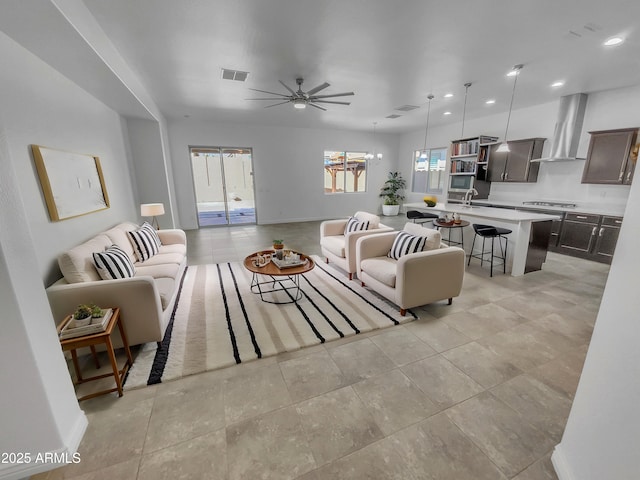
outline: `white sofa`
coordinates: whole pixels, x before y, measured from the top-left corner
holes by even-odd
[[[345,234],[345,229],[349,218],[333,220],[328,220],[321,223],[320,228],[320,236],[321,252],[326,257],[326,263],[333,262],[348,273],[350,280],[356,271],[356,258],[355,251],[356,241],[363,236],[378,233],[393,231],[392,228],[380,223],[380,218],[373,214],[359,211],[355,213],[354,217],[362,222],[369,221],[369,230],[349,232]]]
[[[126,232],[140,228],[135,223],[122,223],[59,255],[58,261],[63,277],[46,289],[52,312],[57,323],[66,316],[72,313],[79,303],[94,303],[102,307],[119,307],[130,345],[161,341],[171,316],[187,262],[186,236],[184,231],[175,229],[169,230],[161,230],[157,232],[162,244],[157,254],[143,262],[137,262],[133,248]],[[93,262],[93,253],[103,251],[114,243],[125,251],[134,263],[136,272],[134,277],[114,280],[101,280]],[[113,339],[115,345],[121,346],[119,335]]]
[[[431,249],[405,255],[396,260],[387,256],[399,232],[396,231],[366,236],[359,239],[356,246],[357,275],[363,285],[375,291],[400,307],[400,314],[405,315],[407,309],[447,299],[450,305],[453,297],[459,296],[462,286],[465,268],[465,255],[464,250],[441,243],[441,235],[439,231],[424,228],[417,224],[407,223],[403,230],[412,235],[428,237],[426,248]]]

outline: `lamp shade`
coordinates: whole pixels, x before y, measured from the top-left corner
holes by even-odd
[[[146,217],[152,217],[162,215],[164,215],[165,212],[163,203],[151,203],[147,204],[141,204],[140,208],[141,216]]]

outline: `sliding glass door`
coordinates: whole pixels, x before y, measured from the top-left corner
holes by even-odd
[[[256,214],[254,194],[252,158],[252,152],[250,148],[222,147],[191,147],[190,151],[199,227],[222,225],[247,224],[256,223]]]

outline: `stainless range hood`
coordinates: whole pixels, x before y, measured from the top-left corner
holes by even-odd
[[[553,162],[562,161],[585,160],[576,156],[582,128],[588,95],[583,93],[565,96],[560,98],[558,117],[549,155],[543,158],[532,160],[532,162]]]

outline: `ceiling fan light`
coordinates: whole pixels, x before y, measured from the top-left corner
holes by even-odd
[[[295,98],[293,102],[295,108],[299,109],[303,109],[306,108],[306,103],[305,99],[301,98]]]

